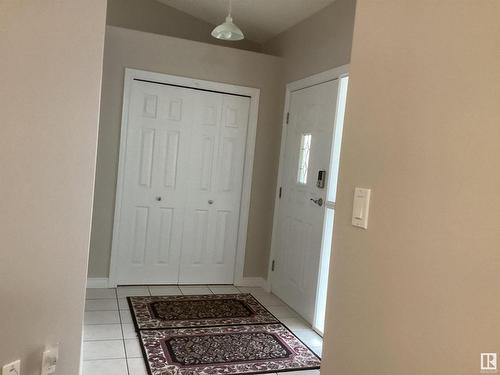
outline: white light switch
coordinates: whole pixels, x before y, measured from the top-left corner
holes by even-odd
[[[2,375],[20,375],[20,360],[18,360],[16,361],[11,363],[3,366],[2,369]]]
[[[43,355],[42,364],[41,375],[49,375],[56,374],[56,369],[58,358],[58,347],[56,346],[48,349],[44,351]]]
[[[362,228],[367,229],[369,209],[369,205],[371,192],[371,189],[355,188],[353,204],[352,225],[358,227]]]

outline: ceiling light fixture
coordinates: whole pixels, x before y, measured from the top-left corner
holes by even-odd
[[[244,39],[244,35],[242,31],[234,24],[231,14],[232,8],[232,0],[229,0],[228,15],[226,18],[225,22],[214,28],[211,34],[214,38],[229,41],[236,41]]]

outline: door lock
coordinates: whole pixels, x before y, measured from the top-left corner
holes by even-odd
[[[323,199],[321,198],[315,199],[311,198],[310,200],[316,204],[321,207],[323,204]]]
[[[326,171],[324,170],[319,170],[316,185],[319,189],[324,189],[325,187],[326,175]]]
[[[162,199],[159,195],[157,198],[156,196],[156,201],[161,201]]]

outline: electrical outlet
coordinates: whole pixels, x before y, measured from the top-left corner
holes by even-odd
[[[11,363],[3,366],[2,369],[2,375],[20,375],[20,364],[21,364],[20,360],[18,360],[16,361]]]
[[[57,346],[48,349],[44,351],[43,355],[42,364],[41,375],[51,375],[56,374],[56,367],[58,359],[58,348]]]

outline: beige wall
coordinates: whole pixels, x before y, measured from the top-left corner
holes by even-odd
[[[188,14],[154,0],[108,0],[107,21],[108,25],[115,26],[181,38],[213,44],[228,46],[241,49],[256,51],[260,51],[262,47],[259,43],[254,42],[247,39],[237,42],[231,42],[221,41],[213,38],[210,34],[215,26]]]
[[[286,82],[293,81],[349,63],[351,50],[355,8],[355,0],[336,0],[334,3],[264,44],[263,48],[264,52],[280,56],[285,59],[285,66],[284,73]]]
[[[471,1],[440,1],[358,0],[347,114],[345,127],[335,228],[334,252],[322,373],[354,375],[444,374],[457,375],[480,374],[480,352],[500,352],[500,299],[500,233],[499,226],[500,198],[498,194],[500,155],[500,4],[497,0]],[[357,186],[373,188],[368,231],[360,230],[350,226],[353,189]]]
[[[96,147],[105,17],[105,3],[100,0],[72,1],[28,1],[4,0],[0,3],[0,83],[0,168],[1,174],[0,193],[1,197],[0,210],[0,366],[15,359],[22,359],[22,375],[39,375],[43,349],[46,344],[60,343],[60,358],[57,374],[74,375],[78,374],[89,240]]]
[[[248,277],[267,277],[267,267],[269,254],[277,167],[281,132],[282,88],[281,76],[282,59],[252,52],[221,47],[153,34],[113,27],[107,27],[106,37],[97,170],[89,272],[90,277],[108,277],[113,222],[122,102],[124,68],[128,67],[176,75],[260,88],[261,92],[249,221],[245,270],[244,274]]]

